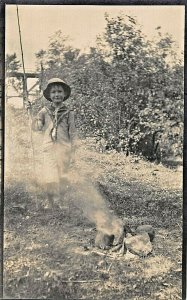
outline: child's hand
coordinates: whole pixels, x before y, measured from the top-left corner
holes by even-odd
[[[75,163],[75,158],[73,157],[71,157],[70,162],[70,166],[73,166]]]
[[[75,153],[73,152],[71,153],[70,162],[70,168],[74,167],[75,163]]]
[[[41,131],[43,129],[43,125],[41,121],[36,119],[35,118],[32,122],[32,130],[35,131]]]
[[[37,120],[37,127],[40,132],[43,128],[43,124],[41,120]]]
[[[27,110],[28,111],[32,109],[32,105],[30,101],[28,101],[25,106],[25,107]]]

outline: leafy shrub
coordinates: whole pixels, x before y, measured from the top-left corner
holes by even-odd
[[[156,38],[152,41],[147,40],[135,18],[121,15],[113,19],[105,14],[106,26],[104,34],[98,37],[96,48],[90,48],[89,54],[81,53],[79,49],[74,49],[67,44],[67,38],[63,36],[62,32],[58,31],[50,37],[48,49],[39,51],[36,55],[38,67],[42,66],[42,82],[43,88],[48,79],[54,77],[61,77],[69,83],[72,88],[72,92],[70,102],[76,114],[76,121],[81,137],[94,137],[102,146],[103,151],[114,149],[128,154],[132,152],[145,157],[150,160],[155,160],[159,161],[163,158],[170,157],[182,156],[183,130],[183,62],[176,53],[173,38],[167,34],[163,36],[158,26],[156,30]],[[39,100],[42,104],[45,100]]]

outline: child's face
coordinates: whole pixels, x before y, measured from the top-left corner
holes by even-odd
[[[65,96],[65,92],[62,85],[54,84],[52,84],[50,90],[50,98],[54,104],[58,104],[62,102],[63,101]]]

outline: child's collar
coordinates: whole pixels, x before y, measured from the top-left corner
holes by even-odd
[[[62,105],[58,107],[54,106],[52,102],[50,105],[50,109],[54,111],[55,110],[57,109],[59,111],[64,111],[68,110],[67,106],[62,103]]]

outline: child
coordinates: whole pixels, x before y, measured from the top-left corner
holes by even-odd
[[[44,97],[52,104],[49,107],[45,106],[40,110],[33,124],[35,130],[43,131],[43,172],[43,181],[45,185],[49,205],[50,209],[54,207],[54,201],[59,192],[59,188],[66,176],[70,163],[74,158],[75,146],[77,135],[74,120],[74,112],[66,107],[64,103],[69,97],[71,93],[71,88],[62,80],[58,78],[51,78],[48,82],[46,89],[43,92]]]

